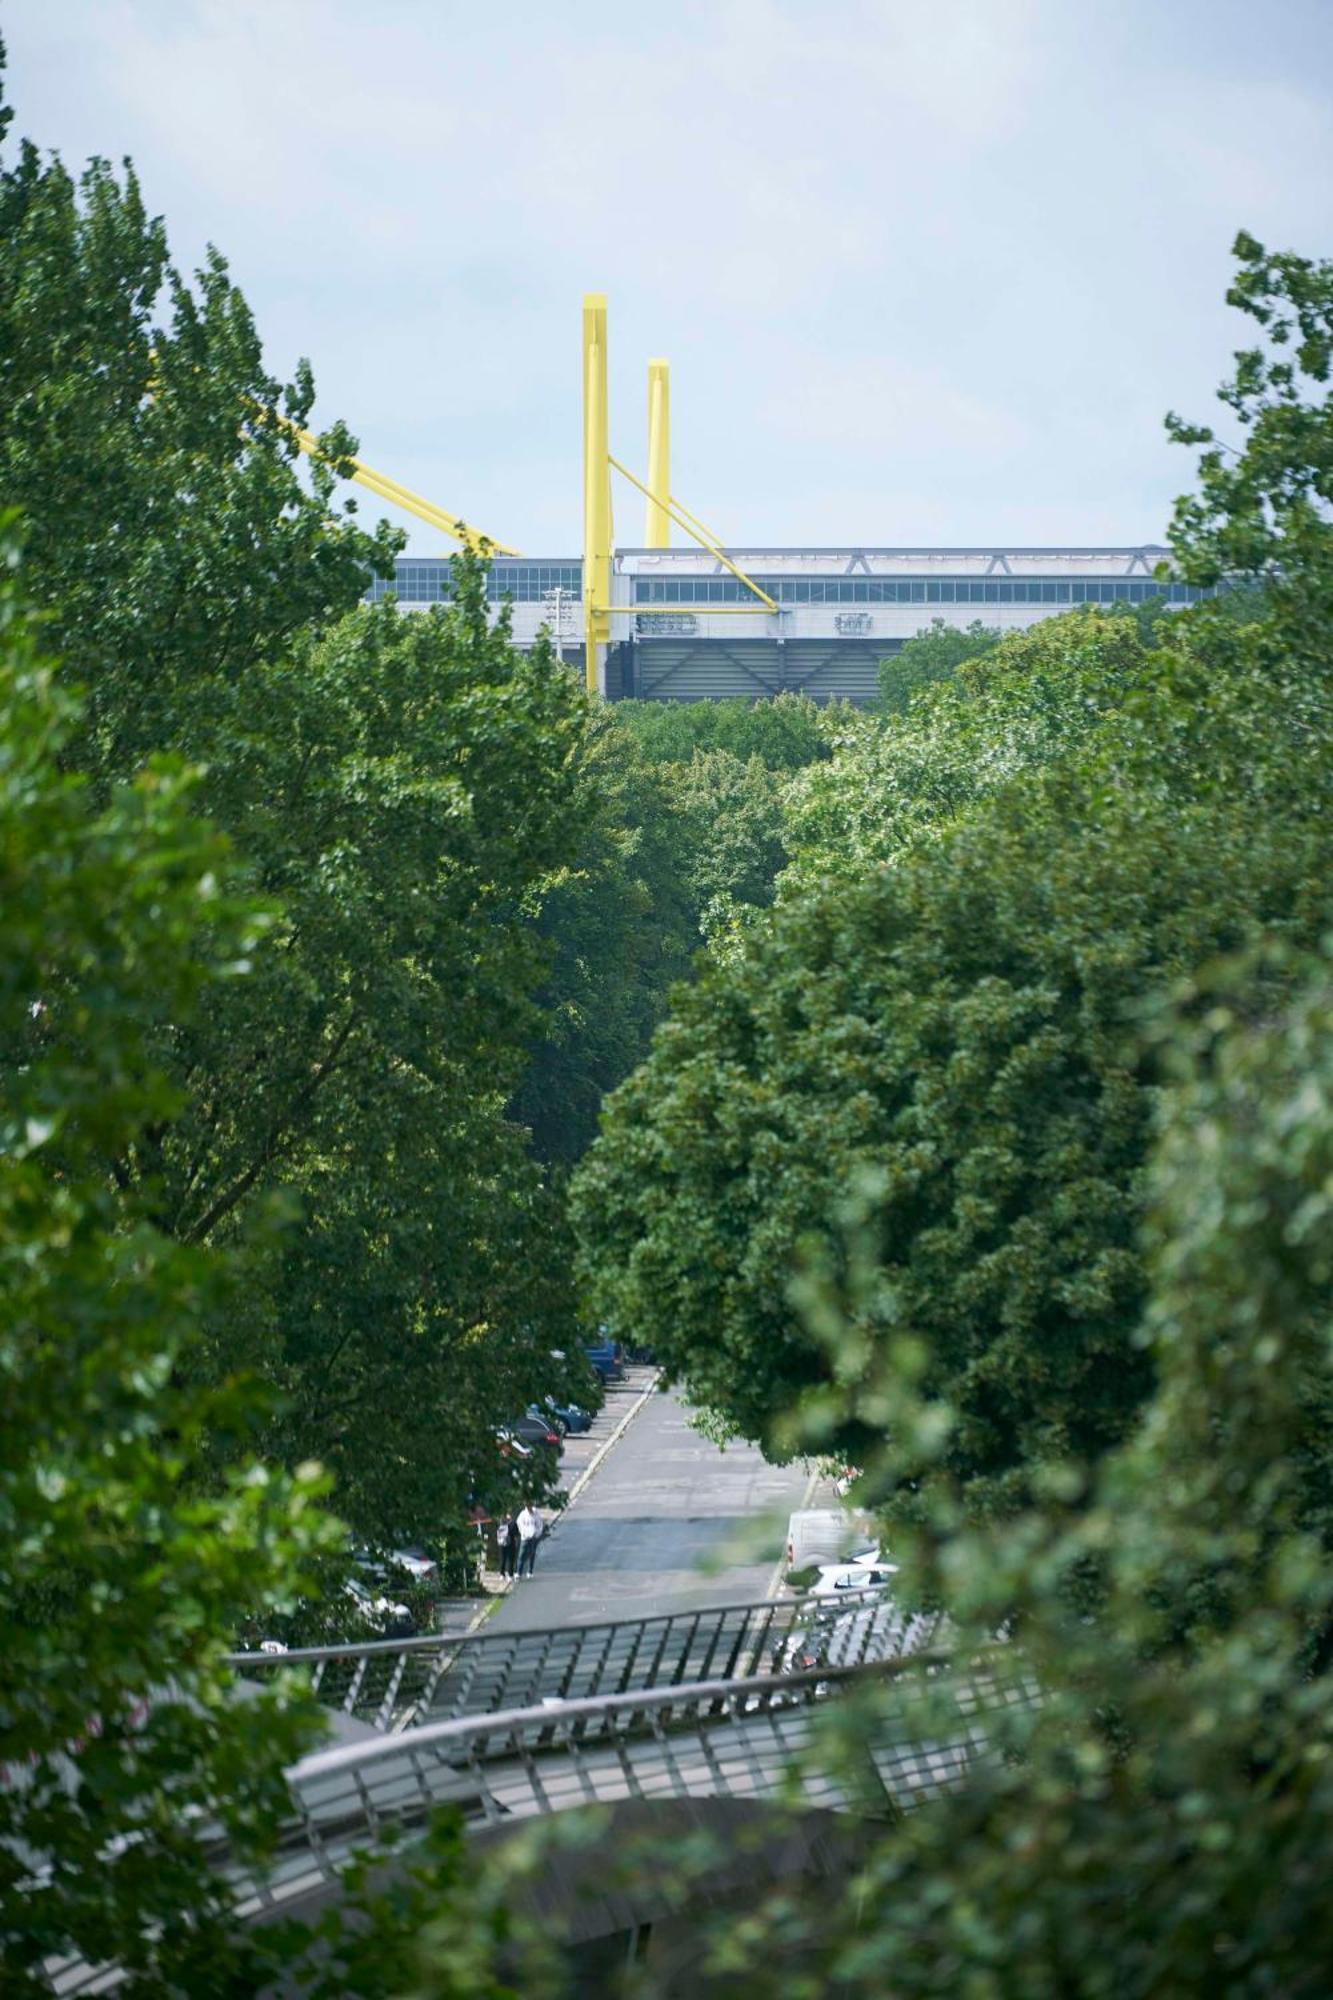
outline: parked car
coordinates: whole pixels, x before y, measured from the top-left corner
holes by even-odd
[[[532,1446],[516,1435],[513,1429],[501,1427],[494,1432],[501,1458],[526,1460],[531,1458],[533,1454]]]
[[[435,1581],[439,1575],[439,1564],[419,1546],[390,1550],[387,1559],[388,1563],[406,1573],[414,1583],[423,1584]]]
[[[364,1547],[354,1548],[351,1552],[353,1561],[359,1571],[375,1583],[386,1583],[390,1569],[398,1570],[413,1584],[425,1584],[437,1579],[439,1572],[438,1563],[419,1546],[380,1552]]]
[[[548,1416],[526,1414],[507,1425],[506,1430],[511,1436],[530,1446],[546,1445],[559,1449],[562,1434],[554,1427],[553,1419]]]
[[[353,1606],[358,1618],[374,1637],[400,1638],[413,1637],[416,1632],[416,1624],[408,1607],[379,1593],[365,1581],[353,1577],[343,1587]]]
[[[790,1515],[786,1551],[786,1562],[789,1570],[801,1571],[840,1560],[852,1532],[848,1519],[841,1509],[799,1509]]]
[[[831,1597],[868,1590],[887,1583],[897,1572],[897,1565],[850,1561],[846,1563],[821,1565],[817,1576],[810,1588],[809,1595],[816,1598]]]
[[[567,1434],[579,1434],[587,1432],[592,1426],[592,1414],[576,1403],[561,1403],[553,1399],[547,1399],[543,1407],[563,1427]],[[542,1410],[538,1410],[537,1414],[542,1414]]]
[[[622,1379],[624,1372],[624,1354],[621,1344],[606,1337],[600,1337],[594,1341],[585,1343],[584,1350],[594,1370],[603,1382]]]

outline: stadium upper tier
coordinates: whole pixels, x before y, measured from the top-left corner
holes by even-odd
[[[874,698],[878,663],[933,620],[1017,629],[1080,605],[1141,604],[1158,598],[1179,606],[1207,593],[1155,573],[1170,551],[1149,544],[1111,548],[729,549],[728,555],[777,605],[772,611],[710,555],[694,549],[616,551],[612,567],[613,642],[607,664],[607,692],[612,698],[687,699],[802,691],[819,700]],[[502,559],[491,568],[487,591],[496,608],[509,599],[515,643],[528,647],[546,626],[571,662],[582,662],[582,565],[576,558]],[[370,594],[375,600],[393,592],[405,610],[447,600],[451,588],[449,559],[401,557],[392,584],[377,580]]]

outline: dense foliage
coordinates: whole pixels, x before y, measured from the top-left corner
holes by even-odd
[[[324,465],[303,485],[287,420],[306,422],[313,392],[308,372],[288,391],[266,378],[249,313],[216,258],[190,287],[169,265],[163,227],[145,215],[134,178],[94,163],[80,184],[26,145],[0,180],[0,201],[15,254],[0,281],[0,489],[27,508],[30,582],[87,698],[61,755],[106,794],[162,749],[201,766],[195,799],[234,841],[227,878],[264,891],[275,909],[247,982],[208,994],[192,1024],[165,1023],[154,1056],[176,1086],[171,1109],[105,1162],[116,1185],[142,1190],[159,1228],[185,1244],[248,1242],[246,1290],[214,1304],[196,1366],[220,1377],[244,1362],[280,1388],[267,1448],[291,1466],[316,1456],[337,1473],[340,1505],[361,1537],[381,1543],[456,1535],[499,1475],[493,1430],[541,1390],[570,1386],[551,1354],[577,1344],[558,1210],[504,1109],[540,1023],[532,1001],[547,965],[537,923],[547,889],[569,868],[599,807],[577,755],[589,722],[584,697],[546,649],[520,657],[489,622],[480,566],[463,562],[449,607],[416,619],[356,604],[395,542],[331,513],[334,469]],[[276,1203],[287,1227],[253,1234]]]
[[[802,1258],[836,1241],[847,1200],[870,1176],[886,1284],[883,1340],[908,1327],[930,1357],[925,1389],[954,1412],[945,1464],[977,1514],[1021,1503],[1044,1462],[1097,1457],[1127,1431],[1152,1381],[1136,1332],[1144,1301],[1143,1184],[1160,1072],[1137,1027],[1145,1006],[1214,958],[1270,937],[1311,948],[1328,920],[1333,693],[1317,590],[1267,552],[1270,592],[1253,621],[1211,605],[1159,627],[1153,647],[1136,620],[1080,612],[1012,638],[914,699],[905,717],[844,730],[834,761],[797,779],[787,838],[794,855],[777,909],[683,993],[644,1065],[613,1098],[576,1190],[588,1275],[598,1315],[647,1339],[721,1422],[780,1451],[794,1448],[793,1405],[807,1390],[847,1379],[851,1363],[824,1350],[792,1310],[789,1283]],[[824,1444],[858,1464],[874,1451],[875,1428],[830,1406]],[[901,1512],[919,1509],[923,1468],[905,1469],[894,1501]],[[877,1366],[873,1339],[858,1366]]]
[[[877,718],[850,714],[834,725],[837,754],[831,763],[811,766],[790,788],[785,838],[792,865],[781,886],[785,896],[796,895],[831,878],[859,881],[877,866],[895,862],[924,837],[937,834],[1024,773],[1057,761],[1073,750],[1136,690],[1153,682],[1143,635],[1133,618],[1088,610],[1067,614],[1006,637],[918,696],[906,715],[884,724]]]
[[[320,1936],[235,1931],[200,1831],[215,1822],[242,1853],[270,1848],[283,1810],[282,1769],[313,1726],[288,1692],[237,1702],[221,1660],[236,1630],[269,1630],[336,1578],[347,1531],[321,1511],[329,1487],[358,1539],[449,1544],[475,1505],[510,1495],[493,1432],[535,1394],[576,1387],[585,1314],[657,1352],[723,1430],[854,1462],[893,1542],[903,1596],[949,1607],[961,1657],[1041,1693],[988,1723],[997,1750],[957,1793],[866,1839],[854,1880],[731,1914],[708,1948],[722,1990],[920,1994],[1318,1993],[1326,1986],[1333,1506],[1333,982],[1329,954],[1333,787],[1333,269],[1240,240],[1233,299],[1262,332],[1223,392],[1246,448],[1172,419],[1203,463],[1171,534],[1180,572],[1227,595],[1181,616],[1075,613],[1014,635],[933,625],[886,664],[878,713],[820,712],[807,700],[592,709],[547,647],[518,656],[468,560],[444,609],[413,618],[359,600],[396,545],[334,508],[344,429],[302,473],[291,432],[314,404],[309,370],[277,384],[222,260],[183,280],[128,168],[71,176],[27,145],[0,172],[0,497],[24,507],[28,580],[60,667],[41,659],[13,583],[0,586],[0,1362],[3,1377],[0,1925],[9,1987],[34,1992],[47,1953],[121,1960],[142,1992],[483,1993],[558,1992],[562,1977],[446,1823],[387,1874],[356,1864]],[[931,1687],[844,1705],[821,1753],[862,1771],[877,1731],[939,1739]],[[565,1193],[570,1168],[587,1295],[576,1300]],[[666,1865],[707,1879],[706,1841]]]
[[[791,775],[828,756],[829,722],[808,698],[784,695],[766,702],[620,703],[588,734],[582,750],[583,799],[589,815],[578,858],[551,886],[537,924],[553,955],[539,998],[542,1018],[529,1069],[511,1107],[513,1118],[530,1127],[537,1156],[564,1169],[580,1159],[595,1135],[601,1102],[641,1061],[675,984],[689,977],[695,956],[705,941],[719,942],[772,900],[776,877],[787,861],[786,800]]]
[[[387,574],[401,538],[383,526],[372,537],[331,508],[336,479],[326,464],[302,482],[291,424],[307,425],[315,396],[309,369],[285,386],[267,375],[251,314],[216,252],[192,285],[171,265],[163,223],[147,215],[133,170],[94,160],[79,181],[25,140],[0,173],[0,229],[7,247],[0,278],[0,493],[25,512],[27,585],[51,618],[52,642],[88,695],[79,761],[110,781],[123,775],[177,727],[176,705],[226,683],[357,604],[372,568]],[[338,425],[325,438],[331,452],[355,450],[355,441]],[[0,103],[0,138],[12,114]]]
[[[1146,1180],[1147,1299],[1139,1333],[1153,1352],[1158,1385],[1132,1438],[1095,1468],[1048,1464],[1039,1506],[988,1528],[965,1526],[963,1496],[941,1468],[921,1523],[897,1537],[903,1587],[945,1595],[956,1623],[956,1658],[987,1657],[991,1700],[981,1719],[996,1755],[973,1764],[968,1783],[881,1831],[835,1894],[788,1889],[712,1928],[698,1990],[815,2000],[822,1994],[1106,1999],[1165,1994],[1316,1994],[1325,1990],[1333,1941],[1323,1887],[1330,1859],[1333,1682],[1327,1672],[1333,1601],[1328,1560],[1327,1419],[1333,1387],[1333,975],[1325,954],[1306,962],[1235,961],[1191,991],[1155,1032],[1166,1078]],[[847,1393],[898,1441],[875,1467],[886,1480],[946,1452],[953,1411],[922,1394],[922,1351],[905,1328],[880,1352],[881,1372]],[[877,1740],[939,1742],[949,1728],[947,1682],[892,1684],[839,1711],[820,1750],[855,1782]],[[843,1354],[876,1334],[886,1312],[873,1238],[851,1227],[844,1264],[810,1271],[800,1291],[810,1326]],[[1255,1022],[1255,979],[1283,985],[1288,998]],[[1086,1616],[1083,1580],[1100,1577],[1101,1616]],[[677,1865],[706,1881],[708,1857],[682,1854]],[[1003,1704],[1027,1687],[1041,1699]]]
[[[881,662],[878,676],[880,693],[879,710],[882,717],[905,714],[915,693],[922,688],[953,677],[964,662],[984,656],[998,645],[1004,634],[978,620],[965,627],[952,626],[939,617]]]
[[[655,764],[689,765],[696,752],[725,751],[745,764],[755,756],[771,770],[791,772],[828,757],[829,751],[820,709],[808,696],[781,694],[768,700],[748,701],[742,698],[692,702],[628,701],[616,704],[615,726],[632,737],[647,760]]]
[[[200,1317],[217,1312],[242,1280],[236,1261],[175,1240],[157,1225],[150,1192],[109,1183],[103,1163],[172,1111],[176,1092],[150,1055],[166,1024],[196,1018],[201,1001],[242,974],[262,915],[219,892],[226,846],[194,816],[186,774],[160,761],[97,806],[86,783],[56,769],[79,717],[36,651],[11,579],[0,590],[0,1354],[5,1420],[0,1461],[0,1606],[6,1635],[0,1677],[5,1772],[0,1791],[0,1923],[7,1993],[48,1991],[37,1970],[47,1951],[76,1949],[142,1969],[139,1991],[220,1990],[245,1952],[232,1938],[227,1896],[199,1839],[198,1814],[212,1816],[243,1850],[263,1842],[283,1804],[282,1766],[318,1726],[278,1695],[235,1704],[219,1659],[238,1617],[291,1603],[334,1532],[316,1505],[321,1489],[309,1465],[288,1478],[255,1462],[256,1394],[233,1381],[192,1389]]]

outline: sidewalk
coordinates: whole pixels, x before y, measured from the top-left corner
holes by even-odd
[[[487,1589],[488,1595],[445,1600],[437,1606],[437,1619],[433,1632],[448,1637],[462,1637],[472,1630],[489,1612],[491,1600],[487,1578],[483,1575],[483,1584]]]

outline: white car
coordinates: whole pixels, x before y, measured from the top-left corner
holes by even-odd
[[[342,1586],[356,1613],[375,1637],[409,1637],[414,1635],[416,1628],[408,1607],[396,1602],[369,1588],[358,1579],[350,1579]]]
[[[844,1563],[822,1565],[809,1593],[813,1598],[835,1597],[855,1592],[863,1592],[887,1584],[897,1572],[897,1565],[881,1560],[878,1551],[872,1551],[866,1556],[852,1559]]]
[[[409,1549],[393,1549],[388,1557],[392,1565],[408,1574],[414,1582],[423,1583],[434,1579],[438,1573],[438,1564],[421,1550]]]

